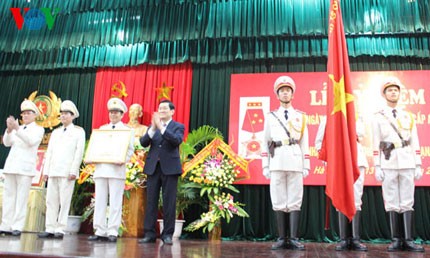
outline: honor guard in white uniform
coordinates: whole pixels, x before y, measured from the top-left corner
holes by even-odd
[[[279,236],[278,240],[272,247],[272,249],[288,249],[305,250],[305,246],[298,241],[298,230],[300,214],[303,196],[303,178],[308,175],[310,167],[309,157],[308,134],[306,122],[306,115],[302,112],[294,109],[291,103],[294,94],[296,90],[295,82],[288,76],[281,76],[274,82],[274,92],[280,102],[280,107],[276,110],[271,112],[265,116],[264,134],[264,143],[262,147],[262,160],[263,174],[266,178],[270,178],[270,193],[273,209],[276,213],[278,232]],[[289,221],[289,237],[286,236],[286,225]],[[287,223],[287,214],[289,214],[289,218]]]
[[[24,100],[21,104],[21,115],[23,124],[19,125],[18,120],[11,116],[6,119],[7,128],[3,137],[3,142],[6,147],[11,147],[10,151],[6,160],[4,168],[4,181],[3,198],[2,221],[0,227],[0,233],[7,234],[11,234],[15,236],[20,236],[21,232],[24,228],[27,210],[27,205],[32,179],[36,173],[37,155],[38,147],[42,140],[45,129],[35,123],[35,119],[40,114],[39,110],[33,102],[29,100]]]
[[[76,178],[79,177],[79,169],[82,161],[85,145],[85,133],[84,129],[73,124],[73,120],[80,115],[74,103],[70,100],[66,100],[61,103],[60,110],[60,118],[62,125],[53,131],[51,135],[45,157],[44,172],[43,179],[48,182],[47,188],[46,205],[46,214],[45,231],[37,235],[41,238],[48,238],[52,237],[62,239],[64,235],[67,225],[67,221]]]
[[[95,205],[93,223],[95,234],[88,238],[89,241],[97,241],[99,240],[113,242],[117,242],[118,231],[121,224],[122,216],[122,209],[123,197],[126,175],[126,167],[125,163],[116,164],[108,163],[96,163],[96,166],[93,178],[95,183]],[[130,130],[130,139],[125,161],[129,161],[134,151],[134,130],[127,126],[121,121],[124,115],[127,111],[127,107],[123,101],[117,98],[111,98],[107,103],[109,114],[110,123],[100,127],[100,129],[107,130]],[[109,214],[107,218],[107,208],[109,202]]]
[[[375,169],[375,176],[378,181],[382,181],[382,190],[385,208],[389,215],[392,243],[387,247],[388,251],[393,251],[404,250],[418,252],[424,252],[424,248],[419,245],[414,245],[412,237],[412,221],[415,185],[414,180],[418,180],[422,177],[420,147],[418,137],[415,121],[412,114],[397,106],[401,91],[404,87],[396,77],[389,77],[381,88],[381,94],[386,100],[387,106],[375,114],[373,125],[373,150]],[[402,238],[399,222],[400,216],[403,216],[404,235]]]
[[[335,248],[336,251],[343,251],[348,249],[356,251],[368,251],[367,247],[360,242],[360,223],[362,200],[365,170],[368,168],[368,164],[364,148],[361,143],[365,135],[365,126],[361,117],[358,117],[356,122],[357,144],[357,163],[360,173],[359,177],[354,184],[354,200],[356,211],[356,213],[352,220],[352,236],[348,236],[348,220],[346,216],[339,212],[338,213],[340,243]],[[326,124],[326,117],[324,116],[321,120],[317,133],[315,141],[315,147],[319,153],[321,149],[322,143],[324,137]]]

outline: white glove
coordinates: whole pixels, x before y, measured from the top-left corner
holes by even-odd
[[[303,178],[306,178],[309,174],[309,170],[307,169],[303,169]]]
[[[416,165],[415,172],[415,180],[417,180],[421,179],[421,178],[423,174],[422,169],[421,171],[421,167],[419,164],[417,167]]]
[[[269,168],[263,168],[263,175],[266,179],[270,179],[270,172]]]
[[[375,169],[375,177],[377,181],[381,182],[383,181],[385,176],[383,170],[379,167],[381,166],[376,166]]]

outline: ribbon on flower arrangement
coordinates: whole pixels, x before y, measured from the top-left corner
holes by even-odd
[[[225,156],[226,154],[238,168],[240,172],[238,179],[249,179],[248,166],[249,162],[240,156],[232,150],[233,149],[220,138],[215,138],[198,153],[191,161],[184,163],[183,168],[184,172],[181,177],[185,177],[189,171],[193,170],[195,167],[204,162],[207,157],[211,155],[215,156],[218,151],[222,152]]]

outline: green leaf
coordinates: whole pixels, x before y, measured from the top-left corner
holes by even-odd
[[[239,193],[240,191],[232,185],[230,185],[226,187],[228,188],[228,189],[234,192]]]
[[[236,207],[238,211],[238,215],[242,217],[249,217],[248,213],[246,211],[240,207]]]
[[[214,223],[209,223],[208,226],[208,231],[212,231],[215,225]]]
[[[230,218],[231,220],[230,216],[226,216],[225,218],[227,223],[230,223]]]
[[[127,199],[130,199],[130,192],[131,191],[128,190],[124,191],[124,195],[125,195]]]
[[[180,145],[180,152],[181,162],[183,163],[187,161],[193,157],[196,153],[211,141],[216,138],[224,139],[221,133],[217,128],[207,125],[203,125],[196,129],[191,131],[188,135],[186,141]]]

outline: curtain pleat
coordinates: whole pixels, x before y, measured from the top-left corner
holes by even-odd
[[[46,0],[26,2],[10,0],[0,2],[0,8],[2,27],[0,31],[0,70],[5,71],[53,69],[59,68],[108,67],[136,66],[144,63],[155,64],[174,64],[189,61],[194,63],[211,64],[241,60],[252,60],[268,58],[278,58],[320,56],[326,56],[327,50],[328,3],[324,0],[303,1],[285,0],[205,0],[99,1],[50,1]],[[430,7],[428,0],[404,1],[344,0],[341,4],[350,57],[364,55],[429,57],[429,43]],[[29,30],[26,20],[22,29],[18,30],[10,10],[11,7],[21,8],[21,15],[30,22],[30,17],[26,17],[22,8],[26,7],[33,8],[57,8],[61,9],[50,31],[45,25],[39,30]],[[40,19],[40,14],[33,19]]]
[[[198,64],[216,64],[245,60],[263,60],[269,58],[292,58],[327,57],[327,39],[319,36],[302,38],[290,38],[220,39],[216,40],[208,39],[200,41],[191,41],[145,43],[123,46],[96,46],[65,48],[48,51],[33,50],[22,53],[10,53],[0,52],[0,71],[41,70],[76,68],[113,67],[135,66],[146,63],[156,65],[162,65],[183,63],[189,60]],[[400,37],[377,36],[371,37],[358,36],[347,39],[349,57],[370,56],[392,57],[394,56],[427,58],[430,54],[430,34],[425,37],[417,37],[413,35],[404,35]]]

